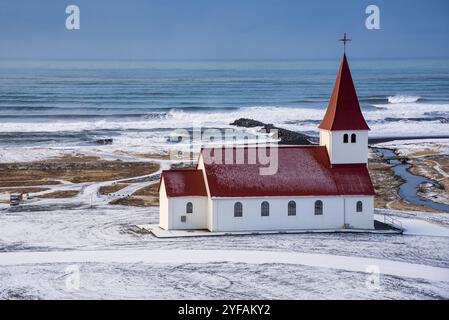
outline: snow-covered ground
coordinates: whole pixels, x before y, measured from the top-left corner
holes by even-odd
[[[71,190],[75,190],[80,192],[75,196],[70,198],[50,198],[27,200],[18,210],[30,211],[37,210],[54,210],[54,208],[89,208],[93,206],[105,205],[114,200],[126,197],[145,187],[158,183],[160,175],[163,170],[169,169],[173,161],[169,160],[151,160],[152,163],[156,163],[160,169],[148,175],[137,176],[130,178],[98,182],[93,182],[73,183],[69,181],[58,180],[59,184],[49,185],[43,185],[39,186],[48,190],[29,193],[30,197],[36,197],[55,192]],[[126,183],[131,181],[129,185],[113,193],[105,195],[99,193],[99,189],[103,186],[109,186],[118,183]],[[5,200],[9,200],[9,192],[2,192],[3,188],[0,187],[0,199]],[[9,204],[5,201],[4,203],[0,203],[0,209],[9,209]],[[137,157],[132,157],[131,161],[135,161]]]
[[[449,298],[449,229],[445,223],[449,220],[449,214],[437,224],[428,221],[426,214],[402,215],[392,212],[406,227],[406,235],[340,234],[261,235],[202,238],[159,239],[139,232],[135,225],[157,222],[158,208],[135,208],[101,205],[90,209],[17,212],[0,211],[0,298],[190,298],[194,299],[211,298],[285,298],[289,299],[312,298],[341,298],[346,299]],[[380,271],[378,286],[366,285],[373,275],[366,271]],[[68,285],[74,276],[79,277],[79,288]]]
[[[398,140],[392,141],[376,144],[376,147],[383,148],[396,149],[399,155],[407,156],[416,152],[428,150],[432,150],[436,154],[449,154],[449,139],[414,139],[412,140]]]
[[[183,238],[159,239],[141,232],[137,225],[158,223],[158,207],[140,208],[107,205],[109,201],[156,182],[159,171],[148,176],[141,182],[135,182],[113,195],[99,195],[98,188],[118,182],[114,181],[75,184],[65,181],[58,185],[52,185],[44,193],[66,190],[81,190],[77,197],[66,199],[42,199],[12,210],[5,204],[0,204],[0,298],[42,299],[171,298],[202,299],[206,298],[239,299],[299,299],[304,298],[379,299],[449,299],[449,214],[439,214],[384,210],[378,210],[377,219],[382,220],[383,213],[393,217],[405,227],[404,235],[356,234],[284,234]],[[26,161],[67,154],[77,154],[79,150],[62,149],[51,154],[36,148],[22,158],[16,152],[4,153],[0,161]],[[94,155],[110,160],[119,158],[125,161],[145,161],[150,159],[116,153],[105,146],[90,150],[83,150],[85,155]],[[403,154],[430,147],[446,154],[447,140],[438,147],[431,141],[423,141],[418,149],[411,150],[407,141],[398,141],[383,146],[399,148]],[[168,168],[170,161],[160,160],[161,169]],[[79,286],[72,283],[73,279],[79,279]]]

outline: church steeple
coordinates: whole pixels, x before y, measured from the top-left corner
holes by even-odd
[[[362,114],[358,99],[345,53],[344,53],[333,89],[325,115],[319,126],[320,129],[336,131],[334,130],[370,130]]]
[[[368,131],[370,130],[363,116],[359,103],[345,53],[344,53],[334,86],[325,115],[319,126],[320,132],[320,146],[326,146],[331,164],[366,164],[368,160]],[[345,37],[342,40],[346,46],[347,38],[345,33]]]

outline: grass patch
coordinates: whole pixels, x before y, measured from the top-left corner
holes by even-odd
[[[159,160],[170,160],[170,154],[166,153],[136,153],[135,156],[138,156],[143,158]]]
[[[59,181],[43,180],[27,180],[23,181],[17,180],[13,180],[15,181],[0,181],[0,187],[16,187],[33,186],[52,185],[57,185],[61,183]]]
[[[48,162],[24,164],[4,164],[0,165],[0,183],[9,181],[34,180],[66,180],[74,183],[91,182],[97,182],[132,178],[138,176],[147,175],[155,172],[159,169],[159,165],[155,163],[137,163],[129,162],[125,163],[120,161],[96,161],[98,162],[62,163],[54,162],[48,163]]]
[[[0,189],[0,193],[20,193],[24,194],[29,193],[35,193],[49,190],[51,189],[45,188],[35,188],[32,187],[28,188],[12,188]]]
[[[103,195],[106,195],[114,193],[124,188],[130,184],[118,183],[116,184],[105,186],[103,186],[99,188],[99,193]]]
[[[117,205],[132,206],[141,207],[158,206],[159,202],[158,183],[140,189],[135,192],[132,196],[124,198],[117,199],[110,202],[111,205]]]
[[[121,205],[128,206],[143,207],[154,206],[158,205],[158,202],[156,203],[152,201],[147,200],[142,197],[131,196],[131,197],[116,199],[110,202],[109,204],[114,205]]]
[[[141,189],[137,190],[133,195],[138,196],[151,196],[158,197],[159,195],[158,188],[159,184],[157,183],[155,184],[153,184]]]
[[[76,154],[72,155],[64,155],[64,156],[47,159],[40,161],[43,163],[77,163],[96,162],[101,161],[101,158],[100,158],[96,156],[88,156],[80,154]]]

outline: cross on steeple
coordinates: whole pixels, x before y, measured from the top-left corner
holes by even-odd
[[[352,40],[348,38],[347,37],[346,33],[344,33],[344,37],[341,39],[338,40],[341,41],[342,41],[344,45],[344,52],[345,54],[346,47],[346,43]]]

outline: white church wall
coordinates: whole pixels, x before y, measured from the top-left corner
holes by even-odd
[[[215,220],[214,217],[215,216],[214,211],[214,204],[210,197],[209,199],[208,197],[207,204],[208,208],[207,209],[206,218],[207,222],[206,220],[207,229],[211,231],[212,230],[214,229],[213,224]]]
[[[238,231],[261,230],[281,230],[304,229],[333,229],[342,228],[344,223],[344,201],[343,197],[332,197],[280,197],[258,198],[233,199],[231,198],[213,198],[214,210],[217,211],[216,220],[211,231]],[[241,202],[243,206],[243,217],[234,217],[234,205],[237,201]],[[270,205],[270,212],[269,216],[261,216],[261,202],[268,201]],[[323,215],[314,215],[315,200],[321,200],[323,203]],[[288,202],[292,200],[296,202],[296,216],[288,216]]]
[[[167,230],[170,228],[169,223],[169,210],[168,199],[166,195],[164,180],[162,179],[159,190],[159,213],[160,211],[159,217],[160,215],[159,222],[159,226],[163,229]]]
[[[332,164],[368,163],[368,131],[363,130],[341,131],[330,131],[320,129],[320,145],[326,145],[330,158]],[[356,134],[356,142],[351,144],[351,135]],[[344,143],[344,134],[348,134],[348,143]]]
[[[188,196],[190,197],[172,197],[168,198],[169,205],[170,209],[170,229],[207,229],[207,221],[208,201],[207,197]],[[186,213],[186,207],[188,202],[191,202],[193,205],[193,213]],[[185,216],[186,221],[182,223],[181,216]]]
[[[345,208],[346,222],[351,228],[364,229],[374,229],[374,196],[354,196],[350,197],[345,197]],[[362,202],[362,212],[357,212],[357,204],[358,200]]]
[[[332,131],[320,129],[319,131],[320,139],[320,145],[322,146],[326,146],[327,151],[330,156],[332,153],[331,133],[331,132]]]

